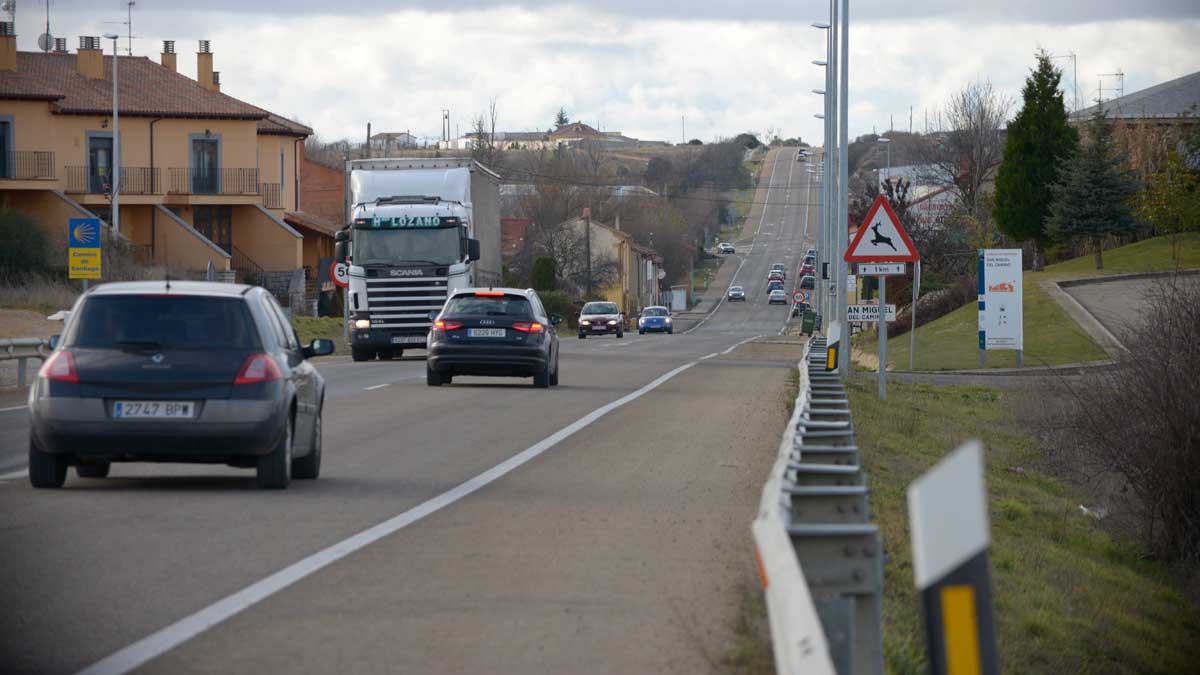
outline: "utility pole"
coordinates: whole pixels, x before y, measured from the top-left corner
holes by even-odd
[[[363,154],[364,158],[370,158],[370,153],[371,123],[367,122],[366,139],[364,146],[364,152]]]
[[[843,348],[844,356],[838,359],[838,367],[842,378],[849,375],[850,356],[849,327],[846,321],[847,313],[847,302],[846,283],[848,266],[843,257],[848,244],[848,107],[848,48],[849,0],[842,0],[842,9],[840,19],[841,36],[840,43],[841,57],[838,64],[840,79],[839,109],[840,159],[839,164],[840,174],[839,217],[836,225],[837,237],[836,258],[838,271],[836,280],[837,304],[837,319],[843,327],[845,343]],[[884,368],[886,364],[880,364],[880,369]]]
[[[583,213],[585,221],[585,245],[586,267],[586,300],[590,300],[592,296],[592,267],[591,244],[590,213],[590,207],[585,207]]]

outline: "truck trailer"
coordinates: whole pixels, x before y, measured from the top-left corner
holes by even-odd
[[[346,336],[354,361],[399,357],[405,349],[425,349],[432,313],[440,311],[449,293],[458,288],[497,286],[501,284],[501,231],[499,213],[499,176],[471,158],[440,158],[436,159],[377,159],[346,161],[346,227],[337,233],[335,259],[347,263],[349,280],[345,301]]]

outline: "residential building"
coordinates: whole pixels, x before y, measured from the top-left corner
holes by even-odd
[[[1105,119],[1120,120],[1142,124],[1167,125],[1180,125],[1196,128],[1200,123],[1200,71],[1105,101],[1101,104],[1082,109],[1071,115],[1072,124],[1084,123],[1095,115],[1099,107],[1103,106]]]
[[[527,249],[529,230],[535,222],[528,218],[502,217],[501,222],[502,259],[504,264],[509,266]]]
[[[181,275],[200,275],[208,265],[266,285],[283,283],[304,267],[310,276],[321,258],[332,255],[332,233],[308,219],[288,216],[301,211],[298,170],[304,141],[312,129],[223,93],[208,41],[198,43],[196,80],[177,73],[174,42],[165,41],[159,64],[145,57],[119,56],[119,138],[113,139],[113,56],[103,54],[99,37],[81,36],[77,53],[67,53],[64,39],[50,52],[17,52],[11,23],[0,26],[0,206],[25,212],[48,230],[54,243],[64,249],[69,217],[100,217],[103,236],[121,239],[144,253],[145,260]],[[113,218],[111,186],[119,180],[119,218]],[[119,142],[120,167],[114,167],[115,143]]]
[[[369,141],[372,156],[386,157],[391,153],[419,147],[419,138],[407,132],[381,132],[370,136]]]
[[[567,221],[561,225],[591,238],[592,258],[608,255],[616,262],[616,280],[607,286],[593,290],[607,300],[617,303],[623,313],[630,317],[639,313],[646,307],[658,304],[659,292],[659,274],[662,267],[662,260],[654,250],[635,241],[632,235],[621,230],[619,219],[611,226],[596,220],[579,217]]]

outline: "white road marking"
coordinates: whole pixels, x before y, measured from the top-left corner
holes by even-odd
[[[700,363],[699,358],[676,368],[638,389],[595,410],[517,454],[450,490],[286,567],[104,658],[81,671],[78,675],[105,675],[126,673],[135,669],[335,562],[384,538],[466,497],[529,462],[612,411],[647,394],[678,375]]]
[[[28,468],[2,474],[0,474],[0,480],[8,480],[15,479],[24,478],[28,476]]]
[[[374,385],[372,386],[364,387],[364,391],[370,391],[379,389],[390,386],[391,383],[384,383],[382,384]]]
[[[18,406],[4,408],[0,408],[0,413],[11,412],[27,409],[28,405],[22,405]]]

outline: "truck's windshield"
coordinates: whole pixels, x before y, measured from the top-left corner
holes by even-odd
[[[461,261],[460,227],[424,229],[353,230],[353,261],[355,265],[394,264],[409,262],[422,262],[428,264],[447,265]]]

